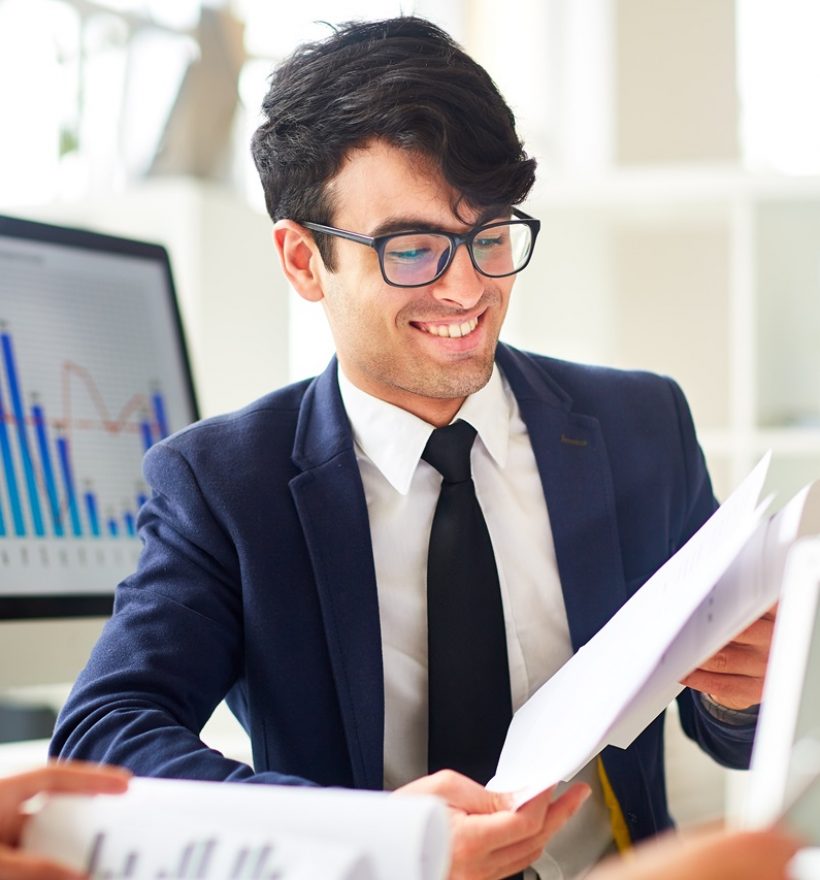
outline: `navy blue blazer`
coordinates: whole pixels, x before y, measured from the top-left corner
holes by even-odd
[[[338,390],[335,359],[321,376],[274,392],[238,412],[197,423],[149,450],[143,468],[154,493],[138,519],[143,548],[137,571],[118,586],[114,612],[60,715],[51,748],[53,755],[123,764],[139,775],[381,789],[383,782],[384,695],[378,602],[366,504],[350,428]],[[549,509],[573,648],[580,648],[715,509],[713,493],[685,399],[673,381],[649,374],[589,367],[526,354],[500,344],[496,358],[515,395],[530,436]],[[670,825],[665,794],[661,716],[627,749],[606,748],[602,759],[632,840]],[[748,765],[754,726],[731,727],[711,717],[687,689],[678,697],[683,728],[720,762],[734,768]],[[206,747],[197,736],[214,709],[225,696],[251,738],[255,771]]]

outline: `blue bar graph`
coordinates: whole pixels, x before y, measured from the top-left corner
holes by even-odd
[[[96,497],[94,493],[90,491],[85,491],[84,498],[91,534],[95,537],[100,537],[101,533],[99,519]]]
[[[38,443],[41,464],[43,472],[52,520],[54,535],[61,538],[64,534],[63,525],[57,489],[48,441],[47,430],[43,408],[38,404],[33,404],[31,411]]]
[[[56,441],[63,480],[66,493],[73,536],[78,537],[82,535],[82,530],[74,481],[70,461],[67,438],[59,436]]]
[[[15,536],[24,537],[26,532],[18,486],[12,457],[11,448],[6,422],[6,412],[3,402],[2,389],[0,389],[0,452],[3,462],[3,468],[5,475]]]
[[[6,331],[0,335],[13,412],[17,423],[17,433],[34,530],[35,535],[42,537],[45,533],[38,492],[38,488],[33,465],[26,428],[25,415],[15,359],[10,335]]]
[[[158,425],[160,439],[163,439],[170,434],[164,401],[162,395],[156,391],[152,395],[152,404],[157,427]]]
[[[140,427],[144,450],[147,452],[153,444],[153,440],[150,423],[146,420],[142,420],[140,423]]]
[[[121,405],[118,415],[112,415],[92,376],[83,366],[67,360],[62,365],[61,384],[49,386],[53,396],[62,392],[63,415],[55,419],[43,402],[43,388],[27,389],[16,356],[13,334],[0,318],[0,490],[0,537],[73,538],[94,537],[131,538],[136,536],[136,512],[149,500],[142,481],[136,482],[135,507],[116,515],[100,516],[100,501],[109,509],[112,499],[96,491],[100,477],[108,487],[112,477],[97,471],[97,460],[107,463],[107,443],[124,443],[134,456],[135,477],[140,455],[169,433],[165,402],[157,386],[147,393],[137,390]],[[83,392],[79,405],[72,400],[72,384],[79,382]],[[75,469],[76,449],[81,466]],[[80,492],[78,481],[87,488]]]

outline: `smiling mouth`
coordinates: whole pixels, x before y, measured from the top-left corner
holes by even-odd
[[[455,321],[451,323],[430,323],[414,322],[414,326],[422,331],[432,335],[444,338],[459,338],[467,336],[475,330],[479,322],[479,317],[475,317],[468,320],[459,322]]]

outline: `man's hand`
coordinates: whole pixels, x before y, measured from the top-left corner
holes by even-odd
[[[0,779],[0,879],[5,880],[81,880],[85,875],[30,853],[23,853],[17,849],[27,816],[22,808],[26,801],[40,793],[101,794],[120,793],[128,787],[129,772],[115,768],[74,762],[49,765],[41,769]]]
[[[763,683],[767,665],[776,613],[776,605],[697,669],[680,682],[686,686],[705,693],[716,702],[729,709],[742,710],[761,702]]]
[[[668,834],[650,843],[641,845],[620,857],[609,859],[589,875],[588,880],[703,880],[787,880],[786,866],[801,844],[787,833],[778,830],[756,831],[727,831],[721,830],[700,830],[686,834]]]
[[[585,784],[576,784],[563,793],[555,802],[551,802],[553,790],[547,790],[513,813],[511,795],[487,791],[483,786],[454,771],[445,770],[404,785],[395,794],[435,794],[446,800],[451,812],[452,840],[452,858],[448,880],[497,880],[523,870],[538,858],[549,840],[581,806],[591,791]]]

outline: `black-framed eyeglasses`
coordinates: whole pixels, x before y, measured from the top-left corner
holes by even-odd
[[[313,231],[342,238],[371,247],[377,252],[382,275],[386,283],[394,287],[410,288],[428,285],[441,277],[451,264],[457,249],[462,244],[466,245],[473,266],[480,274],[495,278],[505,277],[520,272],[529,262],[540,227],[540,221],[517,209],[512,209],[514,219],[479,225],[462,234],[434,231],[405,231],[373,237],[329,226],[301,221],[301,225]]]

